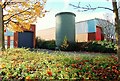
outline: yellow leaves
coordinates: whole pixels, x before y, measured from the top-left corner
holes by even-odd
[[[38,18],[36,17],[44,17],[46,12],[44,12],[44,6],[46,2],[46,0],[41,0],[36,2],[32,2],[29,0],[26,1],[28,2],[24,1],[19,3],[18,2],[10,3],[9,6],[6,6],[5,10],[7,13],[6,15],[5,13],[4,19],[6,23],[8,19],[9,24],[8,22],[7,25],[8,23],[7,27],[14,31],[22,31],[22,29],[28,29],[30,28],[30,24],[34,22],[36,22],[34,21]]]
[[[31,12],[29,11],[27,11],[22,14],[24,15],[31,15]]]
[[[40,4],[42,3],[38,2],[37,1],[36,6],[40,6]]]
[[[28,76],[24,79],[29,80],[30,78],[30,76]]]
[[[14,15],[14,20],[15,18],[17,22],[20,21],[18,22],[22,22],[22,20],[17,14],[15,17]]]
[[[40,2],[37,2],[34,6],[35,13],[38,17],[40,14],[40,12],[44,9],[42,8],[44,7],[40,6]]]
[[[39,17],[40,13],[40,9],[39,8],[35,8],[36,15],[38,15]]]
[[[10,15],[7,15],[3,17],[3,20],[8,20],[10,17]]]
[[[22,2],[22,5],[24,6],[28,6],[30,5],[26,4],[26,2]]]
[[[12,22],[11,21],[9,26],[12,31],[16,31],[23,32],[24,28],[25,29],[29,30],[30,28],[30,23],[21,22],[20,24],[18,23],[19,24]]]
[[[30,29],[30,23],[23,23],[24,28],[28,30]]]
[[[22,32],[22,30],[20,26],[13,22],[10,22],[9,24],[9,28],[13,31],[18,31]]]
[[[5,68],[5,64],[1,64],[0,66],[1,70],[3,68]]]

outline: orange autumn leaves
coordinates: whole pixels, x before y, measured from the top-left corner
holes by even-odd
[[[50,76],[52,76],[52,71],[51,70],[47,70],[47,74]]]

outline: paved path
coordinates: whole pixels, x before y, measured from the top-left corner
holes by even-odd
[[[69,53],[70,54],[88,54],[95,55],[99,54],[108,55],[115,55],[115,53],[100,53],[96,52],[98,53],[94,52],[88,52],[76,51],[78,52],[74,51],[57,51],[45,49],[34,49],[31,51],[42,52],[47,52],[49,54],[56,52],[61,53],[65,53],[65,54]]]

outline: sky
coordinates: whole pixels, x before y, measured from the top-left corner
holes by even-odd
[[[112,9],[112,5],[111,0],[47,0],[47,2],[45,6],[45,10],[46,10],[50,11],[46,13],[45,16],[46,17],[40,18],[39,17],[36,23],[36,27],[37,31],[40,30],[49,28],[54,27],[55,27],[55,14],[59,13],[60,12],[72,12],[76,14],[75,22],[83,21],[86,20],[95,18],[108,19],[112,21],[113,21],[113,16],[112,11],[107,10],[103,9],[99,9],[92,11],[93,10],[84,12],[78,12],[78,9],[73,9],[75,8],[69,5],[71,3],[75,5],[79,5],[78,4],[80,1],[80,6],[85,6],[90,4],[92,8],[93,7],[96,7],[100,6],[104,7],[108,7]]]

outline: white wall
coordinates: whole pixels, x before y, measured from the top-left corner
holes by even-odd
[[[75,24],[76,30],[76,34],[80,34],[81,32],[81,34],[88,33],[88,26],[87,21],[81,21],[83,22],[78,22]]]

